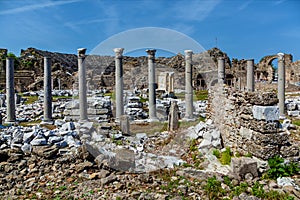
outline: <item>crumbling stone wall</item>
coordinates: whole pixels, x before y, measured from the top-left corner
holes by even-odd
[[[238,151],[244,154],[250,153],[255,156],[263,159],[267,159],[276,155],[280,155],[284,157],[293,157],[299,155],[299,143],[297,144],[290,140],[289,132],[280,128],[280,124],[274,112],[277,108],[277,103],[278,101],[276,93],[268,92],[245,92],[234,90],[231,88],[223,88],[219,87],[210,91],[208,110],[208,117],[212,119],[221,132],[222,141],[224,146],[229,146]],[[258,117],[255,108],[261,108],[265,110],[261,113],[262,117]]]

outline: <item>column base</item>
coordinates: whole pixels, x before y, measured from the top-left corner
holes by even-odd
[[[193,117],[185,117],[181,120],[183,121],[190,122],[198,120],[197,119]]]
[[[282,115],[278,117],[280,118],[278,119],[282,120],[286,119],[286,116],[284,115]]]
[[[77,122],[81,123],[85,123],[90,121],[87,119],[81,119]]]
[[[146,121],[150,122],[159,122],[159,120],[156,116],[156,118],[151,118]]]
[[[53,125],[54,124],[54,120],[44,120],[39,124],[44,125]]]
[[[19,123],[16,121],[9,121],[5,120],[4,123],[6,124],[15,125]]]

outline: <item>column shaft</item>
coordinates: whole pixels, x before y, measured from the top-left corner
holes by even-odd
[[[78,49],[78,67],[79,85],[79,101],[80,117],[80,121],[86,121],[88,120],[87,111],[87,92],[86,73],[86,69],[84,61],[85,57],[85,53],[86,49]]]
[[[123,95],[123,71],[122,58],[123,48],[116,48],[114,49],[115,55],[115,84],[116,102],[116,118],[118,121],[123,114],[124,116],[124,112]]]
[[[224,58],[218,58],[218,83],[221,84],[225,84],[225,62]]]
[[[7,117],[6,121],[9,122],[14,122],[16,121],[15,110],[15,98],[14,79],[14,59],[12,58],[7,58],[6,61],[6,95],[7,113]]]
[[[278,93],[279,105],[278,103],[279,108],[279,112],[281,117],[284,117],[285,115],[285,73],[284,58],[284,54],[279,53],[278,56],[279,56],[278,61]]]
[[[52,120],[52,92],[51,87],[52,89],[51,82],[51,62],[50,58],[44,57],[44,121],[47,122],[51,122]]]
[[[185,53],[185,99],[186,109],[185,118],[188,119],[192,119],[194,118],[193,113],[193,95],[192,76],[192,56],[193,52],[190,50],[186,50]]]
[[[150,121],[157,121],[156,108],[156,94],[155,89],[156,91],[155,73],[155,54],[156,50],[146,50],[146,51],[148,54],[148,76],[149,82],[148,86],[149,90],[149,115]]]
[[[247,61],[247,91],[252,92],[255,90],[254,74],[254,60],[252,59],[248,60]]]

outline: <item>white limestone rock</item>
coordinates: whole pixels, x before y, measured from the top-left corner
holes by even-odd
[[[262,106],[254,105],[252,110],[253,116],[255,119],[260,120],[272,121],[279,120],[279,107],[277,106]]]

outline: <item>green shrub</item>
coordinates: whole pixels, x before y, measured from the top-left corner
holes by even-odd
[[[289,164],[284,164],[284,159],[276,155],[275,157],[269,159],[268,162],[270,168],[267,172],[267,178],[273,179],[277,179],[279,177],[291,176],[298,173],[300,169],[298,163],[293,162],[287,163]]]
[[[197,144],[197,140],[196,139],[192,139],[194,140],[191,140],[189,149],[191,150],[189,151],[194,151],[198,150]]]
[[[232,192],[234,196],[238,196],[242,193],[247,191],[248,185],[247,183],[241,182],[240,185],[239,185],[235,187],[234,187]]]
[[[213,153],[213,155],[217,157],[219,159],[221,156],[220,151],[218,149],[214,149],[212,153]]]
[[[226,146],[226,150],[222,152],[218,151],[220,150],[214,149],[212,153],[217,157],[222,165],[229,165],[231,161],[231,158],[233,154],[228,146],[227,148]]]
[[[208,199],[213,200],[219,199],[224,195],[226,191],[221,187],[221,182],[217,180],[216,176],[215,176],[211,178],[208,178],[206,185],[203,188],[205,192],[205,193],[208,197]]]
[[[260,198],[264,198],[265,196],[265,192],[263,188],[263,185],[258,182],[255,182],[255,183],[251,189],[251,194],[255,196]]]
[[[276,190],[271,190],[267,192],[266,191],[264,198],[264,199],[271,200],[294,200],[294,197],[293,196],[289,196],[287,193],[275,191]]]
[[[226,147],[226,150],[223,152],[221,152],[221,156],[219,160],[220,160],[221,164],[225,165],[229,165],[231,163],[231,159],[232,153],[229,147]]]
[[[223,179],[224,184],[225,184],[230,187],[231,190],[233,187],[231,180],[228,176],[224,176]]]

